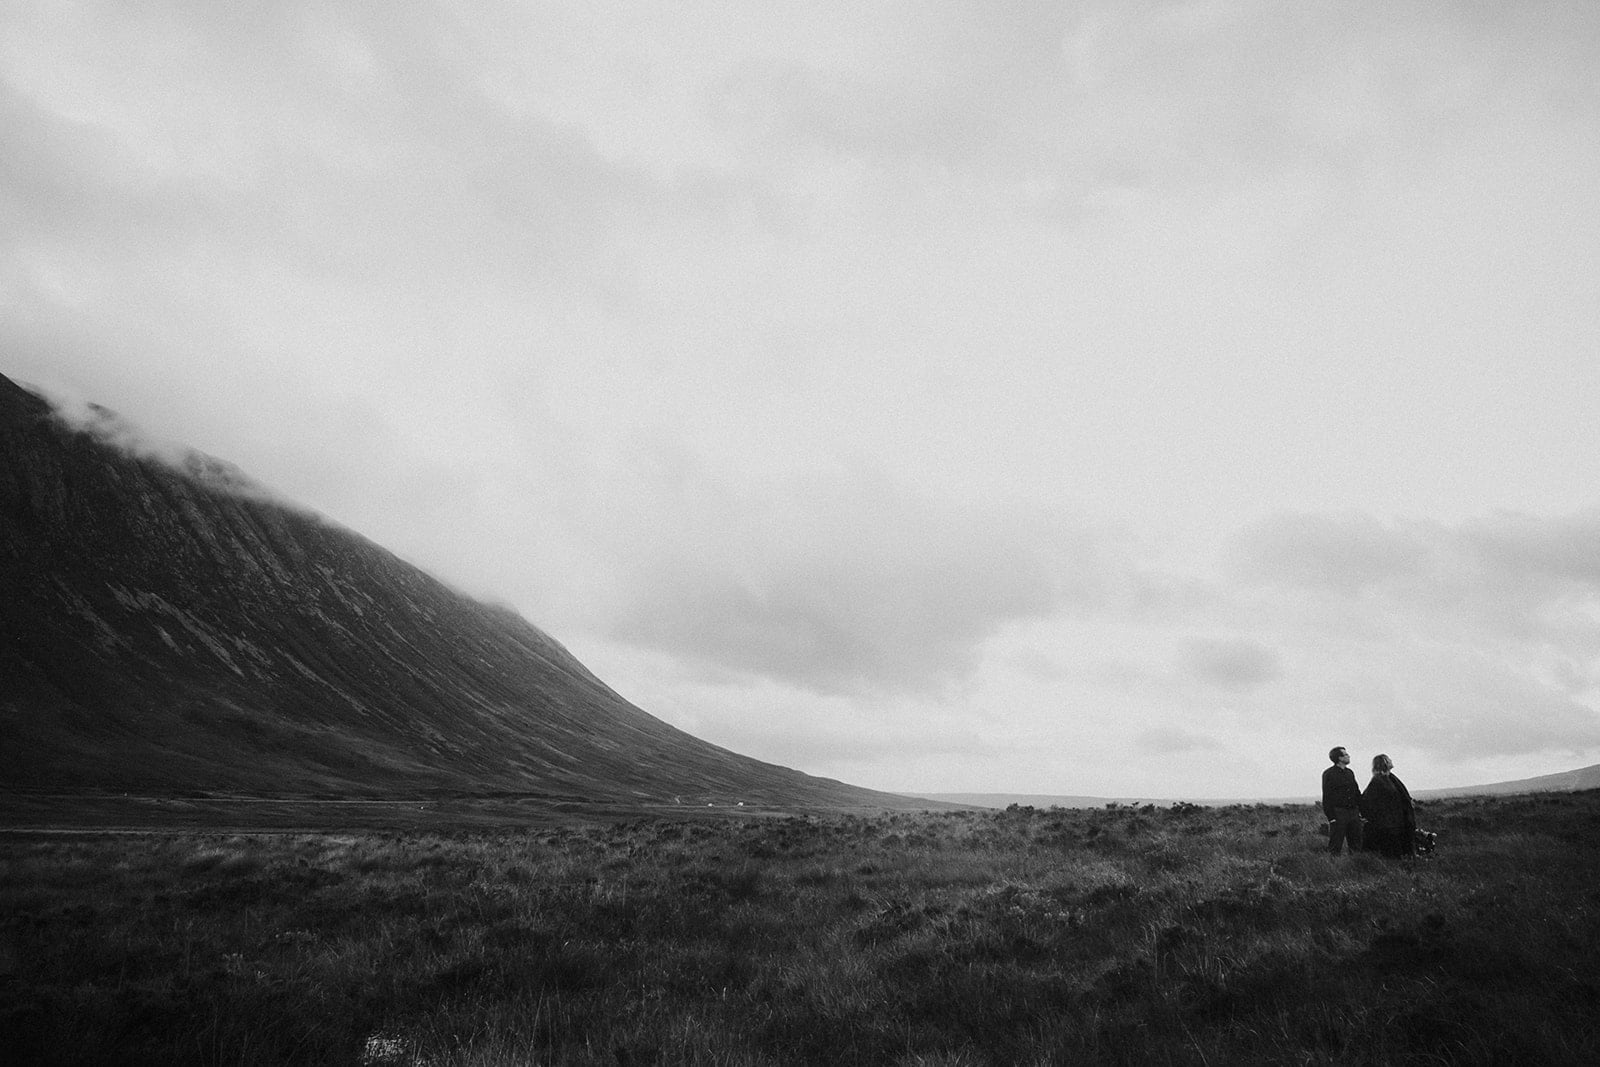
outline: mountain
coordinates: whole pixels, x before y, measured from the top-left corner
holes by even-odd
[[[556,641],[512,612],[467,598],[375,544],[312,514],[276,502],[228,465],[194,453],[162,458],[118,441],[118,421],[101,408],[87,427],[67,425],[44,399],[0,376],[0,784],[18,791],[208,791],[388,795],[435,791],[531,793],[576,800],[911,807],[915,802],[770,765],[711,745],[650,716],[607,687]]]
[[[1600,763],[1583,768],[1525,779],[1475,786],[1414,790],[1419,798],[1482,795],[1503,795],[1548,792],[1576,791],[1600,788]]]

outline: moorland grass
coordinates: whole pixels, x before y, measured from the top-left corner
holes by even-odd
[[[1139,807],[763,817],[450,834],[118,835],[5,839],[0,867],[0,1041],[16,1064],[917,1064],[950,1067],[1071,1063],[1544,1064],[1600,1063],[1600,792],[1427,804],[1424,822],[1441,833],[1437,854],[1405,862],[1326,854],[1313,807]]]

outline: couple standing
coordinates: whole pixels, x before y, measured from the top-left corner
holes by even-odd
[[[1341,746],[1330,750],[1329,757],[1333,765],[1322,773],[1322,808],[1329,822],[1329,852],[1337,856],[1347,839],[1352,852],[1364,849],[1395,857],[1411,854],[1414,850],[1415,814],[1412,799],[1404,783],[1392,773],[1394,764],[1387,755],[1379,754],[1372,761],[1373,776],[1364,792],[1359,788],[1354,774],[1349,768],[1349,752]]]

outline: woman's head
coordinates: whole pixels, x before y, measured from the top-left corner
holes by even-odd
[[[1379,774],[1387,774],[1393,769],[1394,765],[1392,759],[1385,754],[1380,753],[1373,758],[1372,763],[1372,772]]]

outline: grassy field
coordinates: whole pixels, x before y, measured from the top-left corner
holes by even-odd
[[[1438,853],[1409,862],[1327,856],[1310,806],[1131,808],[708,818],[434,832],[11,835],[0,839],[0,1039],[9,1063],[206,1064],[879,1064],[1238,1063],[1598,1064],[1600,1053],[1600,792],[1428,803],[1422,822],[1441,834]]]

